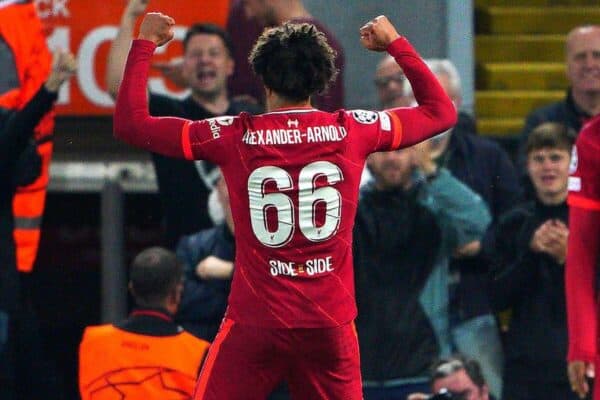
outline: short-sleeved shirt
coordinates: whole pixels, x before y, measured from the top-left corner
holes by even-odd
[[[337,326],[353,319],[356,315],[352,266],[352,235],[360,178],[367,155],[373,152],[397,148],[401,142],[402,124],[394,113],[357,110],[329,113],[308,108],[283,110],[255,116],[244,113],[237,117],[221,117],[187,123],[182,130],[182,145],[186,158],[208,160],[220,166],[227,183],[235,226],[236,244],[236,263],[227,317],[238,322],[270,327],[314,327]]]

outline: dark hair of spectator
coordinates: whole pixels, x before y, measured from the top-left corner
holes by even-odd
[[[431,373],[431,383],[435,382],[436,380],[445,378],[461,370],[464,370],[468,376],[479,389],[486,385],[479,363],[475,360],[459,355],[441,359],[432,366]]]
[[[183,267],[173,252],[160,247],[153,247],[144,250],[136,256],[132,263],[130,270],[130,283],[133,295],[137,304],[143,307],[158,307],[162,306],[167,298],[183,280]]]
[[[256,75],[261,78],[266,87],[289,101],[302,101],[308,99],[311,95],[323,93],[335,78],[338,72],[335,66],[336,53],[329,45],[324,34],[317,29],[314,25],[306,23],[296,24],[287,22],[278,27],[267,29],[260,36],[250,54],[249,61]]]
[[[183,45],[184,51],[187,50],[188,43],[192,37],[199,34],[214,35],[220,37],[227,50],[230,57],[233,57],[234,46],[231,38],[229,34],[224,30],[220,27],[214,24],[206,23],[198,23],[189,27],[187,31],[183,40]]]
[[[546,122],[536,127],[530,134],[527,141],[526,148],[527,155],[528,154],[533,151],[545,148],[557,148],[566,150],[570,152],[573,145],[575,143],[576,135],[575,131],[563,124],[551,122]]]

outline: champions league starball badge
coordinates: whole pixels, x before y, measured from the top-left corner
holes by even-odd
[[[360,123],[366,124],[370,124],[375,123],[378,119],[378,115],[376,112],[365,110],[353,110],[352,114],[355,120]]]
[[[572,174],[576,172],[578,164],[578,155],[576,145],[573,145],[572,150],[570,163],[569,168],[569,174]]]

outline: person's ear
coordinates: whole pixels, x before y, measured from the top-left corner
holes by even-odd
[[[485,384],[480,388],[481,394],[481,398],[484,400],[489,400],[489,388],[487,384]]]
[[[230,55],[227,60],[226,63],[227,77],[231,77],[234,73],[235,67],[235,62],[232,56]]]

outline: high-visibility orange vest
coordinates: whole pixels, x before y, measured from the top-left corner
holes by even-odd
[[[51,67],[52,57],[48,49],[41,22],[37,15],[33,2],[29,1],[10,2],[0,3],[0,35],[11,49],[14,56],[20,87],[9,91],[0,95],[0,106],[9,109],[21,109],[34,95],[47,78]],[[54,126],[53,112],[49,112],[41,121],[35,129],[35,138],[38,143],[38,152],[42,159],[42,169],[41,176],[29,186],[18,188],[13,203],[13,212],[15,220],[14,238],[15,236],[18,269],[23,272],[31,272],[36,256],[39,242],[41,221],[44,208],[46,191],[49,175],[49,166],[52,153],[52,141],[47,140],[52,134]]]
[[[184,331],[174,336],[151,336],[128,332],[108,324],[86,328],[79,350],[79,387],[82,400],[110,400],[191,399],[199,369],[209,347],[209,343]]]

